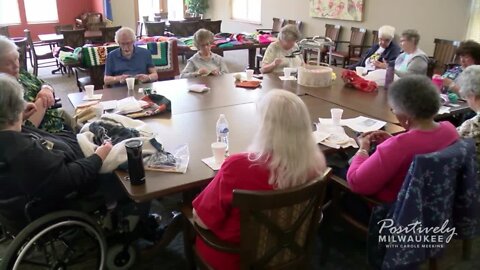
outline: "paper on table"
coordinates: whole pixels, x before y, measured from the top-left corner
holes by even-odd
[[[118,113],[126,114],[141,111],[142,109],[140,103],[133,97],[128,97],[117,101],[117,107]]]
[[[345,124],[350,128],[355,131],[360,132],[366,132],[375,131],[380,129],[386,125],[386,122],[362,116],[346,120]]]
[[[450,112],[450,108],[445,106],[441,106],[441,107],[438,112],[439,115],[444,114],[449,114]]]
[[[279,79],[283,81],[296,80],[298,79],[294,76],[287,77],[283,76],[279,76]]]
[[[354,139],[349,137],[345,132],[344,128],[340,126],[337,126],[320,123],[316,125],[317,131],[318,136],[325,134],[329,134],[327,137],[323,136],[325,138],[319,142],[331,148],[335,148],[337,149],[341,147],[344,148],[351,147],[358,148],[358,146]]]
[[[109,110],[116,109],[117,107],[117,100],[109,100],[111,101],[106,101],[100,102],[103,107],[103,110]]]
[[[330,135],[329,133],[317,130],[313,132],[314,139],[316,144],[320,143],[329,137]]]
[[[103,95],[101,94],[95,94],[90,97],[86,96],[88,95],[83,96],[83,100],[85,101],[92,100],[99,100],[101,99]]]
[[[333,120],[330,118],[318,118],[320,124],[321,123],[323,125],[333,125]],[[340,121],[340,125],[343,126],[347,125],[347,124],[350,119],[341,119]]]
[[[189,85],[188,90],[194,92],[204,92],[210,90],[210,88],[203,84],[191,84],[193,85]]]
[[[222,164],[220,164],[216,163],[214,157],[212,157],[214,156],[202,159],[202,163],[203,162],[209,167],[213,170],[217,171],[218,170],[221,168]]]

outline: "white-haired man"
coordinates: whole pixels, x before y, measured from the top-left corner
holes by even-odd
[[[385,25],[380,27],[378,31],[378,44],[373,45],[364,55],[361,60],[357,63],[351,65],[347,68],[354,70],[358,66],[363,66],[367,71],[371,71],[380,68],[384,68],[384,64],[388,64],[390,62],[394,62],[400,53],[402,49],[393,41],[395,34],[395,28],[389,25]]]
[[[147,49],[135,46],[134,45],[136,37],[132,29],[127,27],[122,27],[115,33],[115,41],[121,47],[112,51],[108,54],[106,63],[104,81],[105,85],[117,85],[124,84],[127,77],[134,77],[141,82],[157,81],[158,77],[152,58],[151,54]]]

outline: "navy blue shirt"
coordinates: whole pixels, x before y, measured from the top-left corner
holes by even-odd
[[[105,75],[110,76],[114,76],[127,74],[133,76],[139,74],[149,74],[148,69],[154,66],[152,58],[150,51],[144,48],[138,47],[135,46],[130,60],[122,56],[120,48],[115,49],[108,54],[105,69]]]

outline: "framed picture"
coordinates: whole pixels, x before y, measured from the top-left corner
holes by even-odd
[[[310,16],[315,17],[331,19],[345,20],[358,21],[362,21],[363,17],[363,12],[364,0],[310,0]]]

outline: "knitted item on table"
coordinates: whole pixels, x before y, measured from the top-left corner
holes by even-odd
[[[344,70],[342,73],[342,78],[347,86],[351,86],[355,88],[364,92],[371,92],[375,91],[378,87],[378,86],[374,81],[370,81],[363,78],[356,74],[356,72],[351,70]]]

